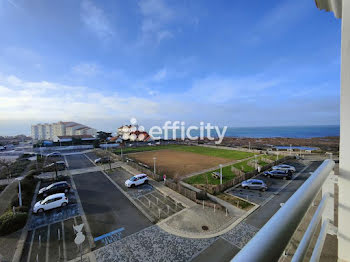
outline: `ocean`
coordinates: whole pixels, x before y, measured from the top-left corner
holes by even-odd
[[[308,138],[317,137],[336,136],[340,135],[340,125],[324,125],[320,126],[294,126],[272,127],[228,127],[224,137],[238,137],[261,138],[281,137],[288,138]],[[191,133],[192,136],[199,136],[199,130],[192,130]],[[217,137],[215,130],[211,130],[211,137]],[[180,130],[176,130],[176,137],[179,138],[181,137]],[[172,137],[172,133],[169,129],[169,137]],[[220,132],[222,132],[222,127],[220,127]],[[206,137],[206,131],[204,135]]]
[[[225,137],[242,137],[263,138],[274,137],[297,138],[308,138],[317,137],[336,136],[340,135],[340,125],[323,125],[321,126],[294,126],[272,127],[243,127],[237,128],[229,127],[226,132]]]

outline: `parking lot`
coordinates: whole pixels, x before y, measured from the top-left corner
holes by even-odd
[[[249,201],[260,205],[264,203],[270,199],[274,194],[278,194],[287,184],[291,182],[291,180],[285,180],[278,178],[268,178],[263,175],[264,174],[260,174],[254,178],[264,181],[269,188],[264,192],[257,190],[245,189],[239,186],[230,189],[225,192],[235,196],[245,199]],[[296,179],[297,174],[301,171],[307,166],[305,162],[298,160],[291,160],[293,161],[288,161],[283,164],[291,165],[295,167],[296,171],[293,175],[292,181]]]
[[[111,242],[118,240],[152,225],[152,224],[128,199],[123,193],[119,191],[113,183],[101,172],[91,172],[89,173],[78,174],[73,177],[78,191],[82,206],[91,230],[92,235],[95,241],[96,246],[99,247]]]
[[[112,172],[108,174],[112,180],[116,182],[129,196],[135,200],[139,207],[157,222],[170,216],[184,209],[184,206],[180,203],[178,203],[171,198],[165,195],[155,188],[150,184],[145,184],[138,186],[134,188],[130,188],[126,187],[124,183],[132,175],[121,168],[118,168]]]
[[[94,164],[83,154],[71,154],[73,155],[69,155],[65,156],[66,159],[68,163],[68,168],[71,169],[76,169],[83,168],[94,167]]]
[[[67,261],[75,258],[80,255],[80,248],[73,242],[76,235],[72,226],[82,224],[82,220],[80,216],[77,216],[66,220],[43,226],[33,229],[29,231],[24,246],[23,253],[21,258],[21,262],[38,261]],[[87,239],[82,245],[81,250],[83,254],[87,254],[90,250]],[[82,231],[85,234],[84,228]]]
[[[75,193],[72,191],[66,194],[70,202],[67,206],[49,210],[45,212],[32,215],[28,224],[28,234],[25,243],[21,261],[60,261],[72,259],[79,255],[79,249],[74,242],[75,233],[74,232],[73,225],[77,225],[82,223]],[[89,252],[88,241],[85,241],[82,248],[83,253]],[[47,186],[52,183],[47,182],[41,184],[41,188]],[[70,178],[67,178],[67,182],[71,184]],[[36,201],[41,200],[38,197]]]

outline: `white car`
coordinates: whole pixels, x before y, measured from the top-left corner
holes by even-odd
[[[67,205],[68,203],[68,199],[65,195],[64,193],[56,193],[58,194],[54,194],[47,197],[43,200],[36,203],[33,208],[33,212],[36,213],[41,213],[45,211],[59,207],[63,207]]]
[[[273,166],[272,169],[275,170],[281,170],[294,172],[296,171],[295,167],[289,165],[283,164],[279,164],[281,165]]]
[[[125,186],[128,187],[133,187],[144,184],[148,183],[148,178],[146,174],[138,174],[125,181]]]

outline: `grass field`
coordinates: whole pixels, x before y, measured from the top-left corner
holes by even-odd
[[[219,168],[217,170],[205,173],[190,177],[185,179],[184,182],[195,185],[196,184],[200,185],[201,184],[207,184],[216,185],[220,184],[220,179],[213,178],[212,176],[212,172],[220,172]],[[223,183],[233,179],[235,175],[231,170],[231,166],[233,166],[240,170],[241,170],[246,173],[249,172],[254,171],[254,168],[248,165],[247,163],[253,159],[249,159],[249,160],[242,161],[235,164],[229,166],[223,167],[222,171],[223,173]],[[273,160],[277,160],[277,156],[273,155],[266,155],[262,156],[257,157],[259,165],[264,166],[269,164],[261,160],[261,158],[265,158]]]
[[[203,155],[216,157],[230,159],[235,160],[239,160],[250,157],[254,155],[253,153],[234,150],[230,150],[213,148],[198,146],[173,145],[161,145],[159,146],[147,146],[143,147],[127,148],[123,149],[123,153],[130,153],[137,152],[152,151],[164,149],[168,149],[180,151],[187,152],[195,153]],[[116,150],[115,152],[119,154],[121,150]]]

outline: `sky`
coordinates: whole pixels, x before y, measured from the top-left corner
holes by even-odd
[[[129,119],[135,117],[142,126],[162,125],[166,121],[184,121],[188,124],[197,124],[201,121],[215,125],[238,127],[308,125],[339,125],[341,20],[335,18],[333,14],[318,10],[313,0],[273,0],[269,1],[253,0],[218,1],[204,0],[124,0],[100,1],[84,0],[80,1],[60,0],[0,0],[0,135],[30,134],[30,125],[43,122],[74,121],[85,124],[100,130],[115,131],[121,124],[129,124]]]

